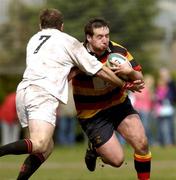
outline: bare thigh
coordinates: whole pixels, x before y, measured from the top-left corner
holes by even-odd
[[[148,144],[147,139],[144,128],[141,121],[139,116],[136,114],[131,114],[133,115],[128,115],[120,124],[117,129],[117,130],[131,146],[134,148],[135,152],[142,155],[148,153]]]
[[[106,163],[116,167],[118,167],[123,163],[124,157],[123,150],[120,143],[119,142],[117,138],[115,133],[113,133],[112,137],[104,144],[98,148],[96,148],[97,153],[102,157],[105,162]]]

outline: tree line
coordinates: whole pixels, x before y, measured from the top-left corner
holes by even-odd
[[[148,47],[153,39],[161,36],[162,31],[156,27],[153,22],[154,17],[157,15],[158,11],[156,3],[156,0],[105,0],[79,0],[75,1],[69,0],[45,0],[43,6],[29,6],[19,0],[14,0],[9,7],[9,20],[0,27],[0,36],[1,40],[0,45],[0,87],[0,101],[2,100],[5,94],[16,89],[16,86],[20,80],[25,66],[25,50],[27,42],[32,35],[39,29],[38,22],[38,15],[40,10],[44,8],[57,8],[63,12],[64,16],[64,31],[76,37],[81,41],[84,41],[84,33],[83,31],[84,25],[90,18],[97,17],[104,17],[109,23],[111,28],[111,32],[110,36],[112,40],[128,48],[138,62],[143,66],[144,72],[154,72],[154,58],[153,56],[154,52],[149,51]]]

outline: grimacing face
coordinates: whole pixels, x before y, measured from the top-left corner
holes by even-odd
[[[89,45],[90,50],[96,53],[97,54],[101,54],[108,48],[109,42],[109,28],[107,27],[101,27],[99,28],[94,28],[93,31],[94,32],[93,36],[89,36],[88,34],[87,38]]]

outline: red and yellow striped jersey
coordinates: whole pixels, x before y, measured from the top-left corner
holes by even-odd
[[[109,83],[104,81],[100,78],[95,76],[91,76],[84,74],[78,74],[78,75],[74,77],[72,81],[73,89],[73,93],[75,104],[77,111],[78,118],[85,119],[90,118],[100,111],[121,103],[124,102],[127,96],[127,93],[121,89],[117,87],[112,87]],[[132,56],[127,50],[127,49],[118,44],[111,41],[109,45],[109,47],[102,55],[98,57],[95,55],[103,64],[106,63],[107,58],[110,53],[119,53],[126,57],[130,62],[132,66],[135,70],[139,71],[141,70],[141,66],[134,60]],[[92,54],[94,53],[89,52]]]

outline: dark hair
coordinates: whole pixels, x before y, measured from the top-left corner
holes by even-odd
[[[52,28],[61,29],[61,27],[63,23],[63,16],[61,12],[59,10],[55,9],[45,9],[41,12],[40,16],[40,20],[41,28],[43,29],[48,28]]]
[[[93,36],[93,30],[94,28],[107,27],[109,28],[109,24],[108,23],[105,19],[101,18],[93,18],[92,20],[91,18],[85,26],[84,29],[85,36],[88,35]]]

